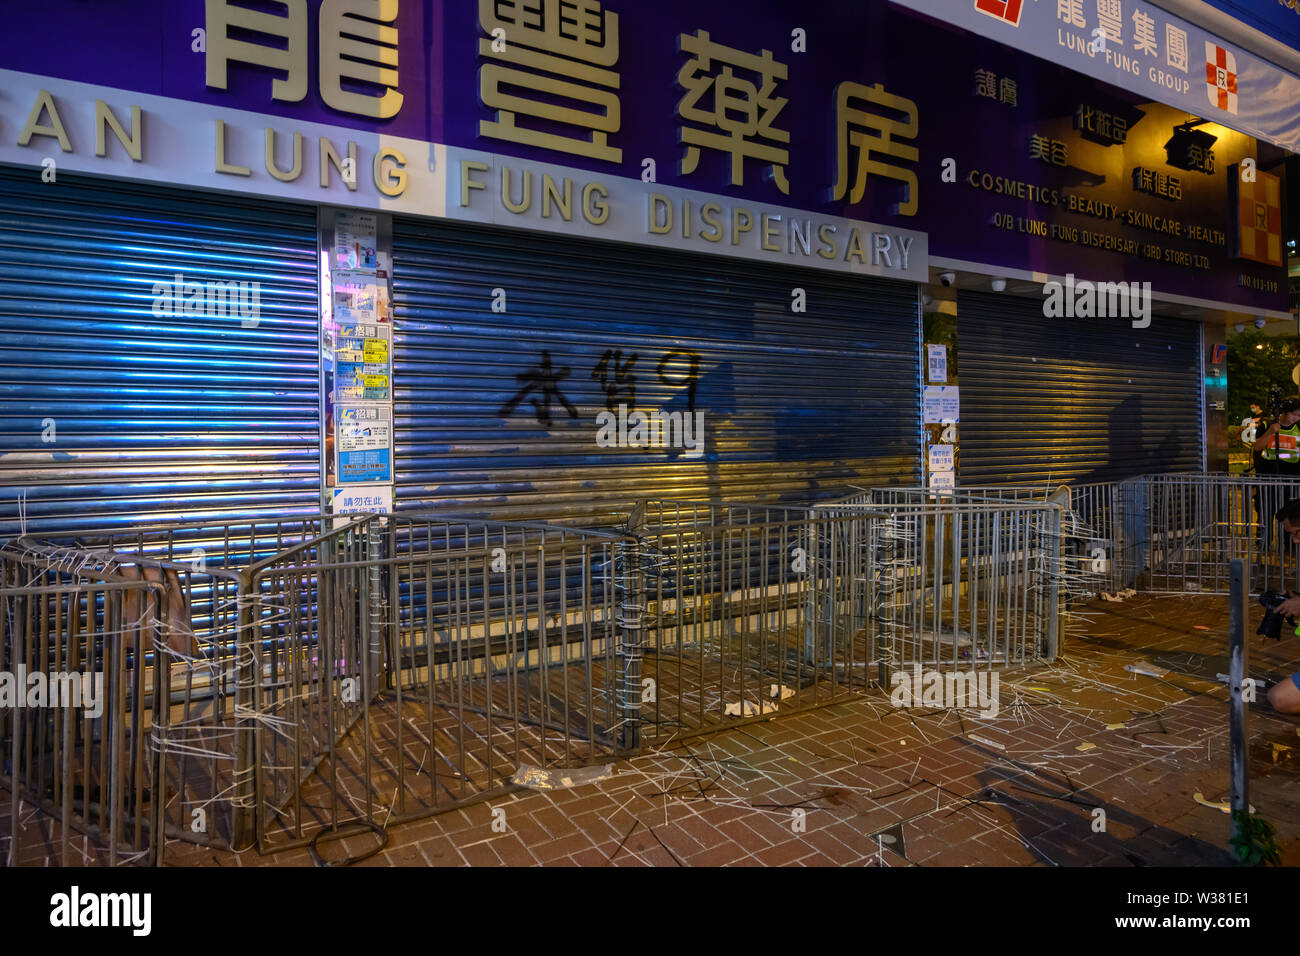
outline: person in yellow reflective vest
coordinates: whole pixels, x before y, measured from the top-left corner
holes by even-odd
[[[1260,459],[1258,469],[1259,473],[1292,476],[1300,476],[1300,398],[1292,397],[1283,401],[1279,407],[1280,419],[1258,436],[1252,446],[1252,450],[1259,453]]]

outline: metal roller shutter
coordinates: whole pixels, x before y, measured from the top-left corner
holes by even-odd
[[[40,170],[3,168],[0,177],[0,538],[12,536],[24,525],[31,532],[183,519],[226,519],[319,512],[319,405],[316,216],[313,207],[98,180],[58,172],[57,183],[41,183]],[[155,315],[155,283],[172,282],[176,273],[196,282],[240,281],[259,283],[258,316],[194,314],[163,304]]]
[[[1078,483],[1117,480],[1152,471],[1199,471],[1203,463],[1200,338],[1199,323],[1154,315],[1148,328],[1133,328],[1127,319],[1049,319],[1042,314],[1042,300],[964,292],[958,299],[958,345],[961,406],[959,479],[965,484],[1058,480]]]
[[[522,518],[579,518],[595,523],[640,497],[703,497],[735,501],[812,499],[858,485],[918,480],[918,315],[915,286],[641,248],[423,221],[394,220],[394,274],[396,479],[399,507],[436,506]],[[612,383],[616,365],[634,375],[636,409],[688,410],[690,353],[699,356],[694,408],[705,413],[704,455],[694,460],[659,449],[597,447],[596,415],[607,407],[598,369],[608,350],[622,350],[604,365]],[[559,398],[534,390],[509,414],[504,409],[543,367],[548,352],[556,386],[578,414],[574,419]],[[531,401],[549,397],[550,427],[541,423]],[[792,291],[805,289],[807,313],[792,314]],[[506,312],[491,311],[492,289],[505,290]]]

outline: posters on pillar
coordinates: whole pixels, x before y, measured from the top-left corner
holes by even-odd
[[[951,494],[955,488],[955,445],[945,444],[928,444],[928,479],[927,486],[936,494]]]
[[[387,325],[340,325],[336,328],[335,339],[336,372],[334,382],[334,399],[336,404],[363,401],[391,401],[391,331]]]
[[[377,218],[374,214],[339,212],[336,216],[333,266],[337,270],[366,272],[373,278],[378,271],[377,246]]]
[[[960,419],[959,390],[957,386],[927,385],[924,390],[923,401],[924,424],[937,424],[958,423]]]
[[[327,210],[322,225],[321,255],[325,266],[322,276],[322,357],[325,392],[325,420],[330,423],[324,452],[326,502],[335,514],[388,513],[393,508],[394,448],[392,371],[393,367],[393,330],[391,320],[391,272],[390,225],[385,217],[369,212]]]
[[[928,344],[927,348],[928,368],[928,380],[933,383],[946,383],[948,378],[947,367],[947,346],[940,344]]]
[[[342,323],[352,322],[389,323],[390,313],[386,278],[381,278],[361,272],[351,271],[335,272],[332,278],[333,296],[333,313],[335,321]]]
[[[390,407],[379,405],[335,405],[336,476],[338,485],[392,481],[392,413]]]

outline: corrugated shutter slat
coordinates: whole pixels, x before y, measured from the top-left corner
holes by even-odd
[[[1153,471],[1195,471],[1203,466],[1199,324],[1155,315],[1147,329],[1134,328],[1126,318],[1047,318],[1040,300],[962,292],[958,302],[958,341],[961,406],[959,479],[966,484],[1059,481],[1088,482],[1118,480]]]
[[[919,442],[916,292],[911,285],[641,248],[398,218],[394,223],[396,493],[402,507],[437,506],[520,517],[589,519],[595,523],[639,497],[708,497],[727,500],[809,499],[840,491],[844,485],[916,480]],[[607,350],[620,350],[634,377],[636,409],[686,410],[688,357],[678,354],[659,375],[659,364],[675,351],[699,355],[695,408],[705,413],[706,455],[696,461],[658,449],[598,448],[596,417],[607,405],[601,382],[593,374]],[[579,413],[574,420],[556,396],[550,401],[551,426],[540,425],[529,394],[509,416],[501,410],[524,384],[515,377],[540,370],[543,350],[549,353],[557,388]],[[807,313],[791,313],[792,289],[805,289]],[[507,311],[491,311],[492,289],[505,289]]]
[[[59,172],[56,183],[41,183],[40,170],[4,168],[0,170],[0,523],[0,539],[16,533],[21,498],[29,532],[125,524],[129,522],[303,514],[319,511],[319,398],[315,208],[146,185],[101,181]],[[155,283],[172,282],[177,272],[192,282],[258,282],[259,314],[246,322],[237,315],[155,315]],[[43,441],[46,420],[53,420],[55,442]]]

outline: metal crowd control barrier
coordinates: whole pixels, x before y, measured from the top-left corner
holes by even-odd
[[[103,844],[109,862],[138,858],[159,863],[170,841],[271,849],[377,828],[499,793],[523,767],[568,767],[858,692],[900,668],[984,670],[1052,659],[1059,651],[1063,608],[1081,595],[1129,584],[1177,592],[1226,590],[1226,561],[1252,560],[1263,587],[1297,583],[1297,548],[1279,534],[1272,512],[1300,490],[1300,482],[1216,475],[1169,475],[1061,489],[977,487],[939,498],[922,488],[873,489],[832,502],[796,507],[657,500],[637,507],[620,529],[597,531],[419,513],[357,517],[316,516],[282,522],[178,525],[20,540],[0,548],[0,668],[103,674],[105,708],[99,717],[62,709],[0,709],[0,779],[14,805],[36,806],[46,815],[63,862],[78,862],[77,836]],[[29,848],[11,836],[9,858],[18,863]]]
[[[622,624],[614,585],[627,541],[617,535],[530,524],[501,524],[401,512],[364,530],[327,535],[261,563],[251,571],[261,681],[255,714],[263,722],[258,771],[259,843],[263,849],[306,843],[323,833],[344,835],[416,818],[501,791],[521,766],[569,766],[615,752],[629,713],[615,693]],[[380,544],[375,556],[367,539]]]
[[[146,752],[151,702],[160,695],[160,668],[132,666],[153,645],[157,623],[170,613],[167,589],[158,583],[117,579],[110,575],[89,576],[72,586],[48,571],[6,563],[8,585],[0,594],[0,669],[12,682],[8,690],[16,696],[0,708],[0,778],[9,791],[11,832],[6,864],[45,863],[46,846],[57,847],[57,865],[71,866],[81,834],[106,847],[109,864],[145,856],[158,841],[162,801],[158,786],[163,777],[151,751]],[[32,840],[25,840],[20,815],[26,800],[48,814],[48,822]]]
[[[659,741],[705,732],[729,722],[826,702],[869,683],[867,636],[844,610],[863,600],[855,593],[866,585],[865,569],[855,569],[849,527],[853,519],[821,514],[810,508],[661,500],[646,503],[630,531],[636,537],[643,574],[640,629],[642,650],[640,730],[646,741]]]
[[[14,802],[61,814],[60,858],[69,860],[78,831],[109,847],[109,861],[133,857],[159,863],[169,840],[232,848],[285,846],[434,812],[502,789],[521,766],[569,765],[636,746],[640,695],[632,664],[640,652],[637,543],[625,536],[536,525],[469,522],[410,513],[386,517],[316,518],[254,525],[180,525],[74,533],[54,541],[19,540],[0,549],[0,664],[45,671],[70,658],[104,677],[109,692],[104,715],[84,727],[59,711],[0,710],[3,783]],[[19,862],[23,849],[11,833],[9,858]]]
[[[856,613],[869,626],[871,659],[886,671],[918,666],[930,669],[989,669],[1054,659],[1059,647],[1062,571],[1061,549],[1062,505],[1053,502],[953,495],[935,496],[925,489],[887,488],[816,506],[819,513],[859,519],[849,529],[855,548],[866,553],[855,562],[869,574],[868,605]]]
[[[1114,483],[1050,484],[1043,485],[1007,486],[958,486],[954,493],[959,500],[1055,503],[1062,507],[1063,601],[1085,600],[1104,592],[1117,592],[1131,583],[1133,560],[1131,553],[1133,533],[1126,530],[1121,486]],[[846,501],[869,501],[914,500],[917,496],[931,494],[924,488],[882,488],[848,497]]]
[[[173,524],[109,530],[72,531],[53,539],[20,538],[0,549],[0,671],[59,672],[104,685],[103,714],[90,722],[62,709],[0,709],[1,780],[16,805],[26,800],[58,815],[54,837],[48,839],[62,862],[85,862],[78,834],[96,838],[110,862],[132,859],[161,863],[167,842],[177,840],[225,848],[252,844],[255,673],[250,669],[252,628],[248,566],[319,532],[334,519],[317,517],[283,521]],[[19,819],[11,815],[10,858],[22,861]]]
[[[1255,589],[1300,589],[1300,547],[1286,538],[1274,514],[1289,501],[1300,497],[1300,478],[1209,473],[1141,475],[1120,482],[1042,486],[959,486],[954,493],[959,500],[1058,501],[1063,505],[1062,558],[1066,584],[1063,601],[1131,587],[1157,593],[1228,593],[1228,562],[1239,558],[1249,565]],[[888,488],[861,491],[841,500],[842,504],[904,502],[929,494],[924,489]]]
[[[1126,523],[1132,527],[1135,539],[1131,549],[1132,577],[1142,590],[1169,593],[1228,593],[1230,582],[1229,561],[1240,558],[1251,571],[1251,579],[1257,590],[1300,588],[1300,548],[1284,534],[1274,515],[1287,502],[1300,496],[1300,480],[1280,477],[1215,474],[1146,475],[1124,483]]]

